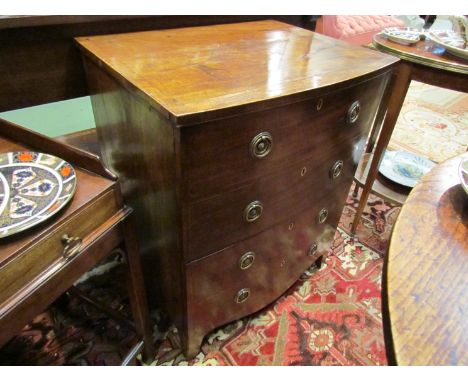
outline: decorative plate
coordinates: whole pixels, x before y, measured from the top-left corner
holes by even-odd
[[[427,34],[429,38],[445,48],[447,52],[461,58],[468,59],[468,48],[467,43],[464,38],[460,35],[452,31],[448,30],[449,31],[432,31]]]
[[[417,43],[420,39],[421,32],[417,30],[409,28],[389,27],[391,28],[386,28],[382,30],[382,34],[388,39],[401,44],[405,45],[409,45]]]
[[[462,160],[459,167],[459,176],[461,184],[466,193],[468,194],[468,159],[464,159],[466,160]]]
[[[73,167],[63,160],[52,155],[34,152],[24,151],[22,152],[12,152],[0,154],[0,237],[6,237],[34,226],[54,215],[70,201],[74,194],[76,187],[76,176]]]
[[[422,176],[428,172],[436,163],[412,153],[403,151],[386,151],[380,166],[379,171],[386,177],[395,182],[408,187],[414,187]]]

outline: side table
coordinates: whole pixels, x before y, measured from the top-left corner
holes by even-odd
[[[0,239],[0,346],[2,346],[51,303],[70,288],[77,279],[109,254],[111,250],[122,244],[125,250],[128,273],[128,286],[129,298],[134,320],[134,326],[139,340],[126,357],[122,364],[128,364],[142,349],[145,360],[154,357],[154,348],[137,242],[135,238],[132,222],[132,210],[123,204],[119,186],[114,175],[103,167],[98,157],[28,130],[0,119],[0,152],[32,150],[48,153],[63,158],[75,167],[77,179],[76,192],[70,204],[54,217],[30,229],[12,236]]]
[[[374,47],[379,51],[391,54],[401,59],[399,66],[395,72],[392,84],[388,86],[383,98],[389,101],[381,104],[389,106],[380,109],[376,116],[365,155],[361,161],[355,179],[356,183],[363,188],[358,207],[350,232],[355,233],[370,192],[374,188],[379,190],[378,194],[386,199],[402,204],[406,199],[408,192],[402,188],[386,187],[376,181],[381,160],[390,140],[394,127],[396,123],[410,83],[413,80],[448,89],[464,92],[468,92],[468,65],[461,59],[450,55],[430,40],[421,41],[411,46],[406,46],[390,41],[378,33],[373,40]]]

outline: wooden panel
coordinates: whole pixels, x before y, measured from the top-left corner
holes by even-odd
[[[187,202],[222,193],[252,183],[256,179],[285,169],[300,158],[311,156],[322,157],[342,144],[351,145],[357,144],[368,132],[379,104],[387,77],[381,76],[355,86],[322,95],[322,96],[283,107],[226,119],[220,122],[212,122],[183,129],[182,140],[182,167],[184,182],[184,200]],[[270,132],[273,138],[273,149],[269,155],[260,159],[252,157],[250,153],[250,142],[260,132]],[[356,100],[362,105],[358,121],[351,125],[346,122],[347,111]],[[357,152],[353,155],[356,167],[359,157]],[[321,105],[319,112],[316,108]]]
[[[86,240],[86,236],[112,216],[118,209],[114,191],[110,190],[94,202],[67,219],[61,220],[61,224],[51,232],[41,238],[41,240],[33,242],[30,246],[19,254],[13,259],[0,267],[1,278],[0,279],[0,301],[4,301],[19,290],[50,264],[60,259],[64,246],[61,240],[62,236],[66,234]]]
[[[78,42],[87,56],[105,67],[121,84],[145,99],[165,116],[182,125],[230,116],[240,112],[252,111],[258,106],[265,108],[284,98],[304,97],[302,93],[312,92],[317,89],[356,79],[388,68],[397,62],[396,58],[365,48],[359,47],[280,22],[267,21],[159,31],[77,38]]]
[[[268,16],[115,16],[47,16],[11,17],[0,19],[0,87],[0,111],[9,110],[88,95],[88,91],[78,49],[74,45],[73,37],[127,32],[235,22],[268,18]],[[272,16],[296,25],[305,26],[305,19],[300,16]]]
[[[187,295],[189,300],[188,312],[190,325],[189,336],[186,340],[189,354],[195,352],[205,334],[220,325],[257,311],[271,302],[280,295],[297,280],[307,267],[319,257],[327,254],[336,229],[341,211],[330,216],[329,224],[319,225],[316,220],[319,209],[315,207],[251,238],[201,260],[187,264],[188,291]],[[239,269],[239,258],[248,251],[255,252],[255,260],[250,268],[243,270]],[[250,288],[251,296],[244,303],[237,303],[235,299],[237,294],[243,288]],[[311,258],[307,252],[313,243],[318,243],[318,250]]]
[[[108,167],[119,175],[125,202],[133,208],[137,217],[136,226],[143,266],[143,271],[150,304],[153,307],[161,305],[172,314],[179,327],[184,325],[184,307],[183,284],[180,263],[182,256],[180,232],[180,211],[178,207],[176,182],[177,172],[175,151],[178,144],[178,131],[174,129],[153,109],[118,86],[115,80],[100,70],[93,63],[84,60],[90,85],[91,98],[97,126],[97,131],[104,160]]]

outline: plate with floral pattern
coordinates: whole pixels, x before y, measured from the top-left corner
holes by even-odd
[[[62,209],[73,197],[76,187],[76,176],[74,168],[64,160],[48,154],[26,151],[4,153],[0,154],[0,238],[12,235],[34,226],[48,219]]]
[[[403,151],[386,151],[381,163],[379,170],[385,177],[395,182],[408,187],[414,187],[423,175],[430,171],[435,165],[435,163],[425,158],[409,152]]]
[[[460,35],[453,31],[433,31],[428,34],[429,38],[445,48],[447,52],[448,52],[460,58],[468,59],[468,46],[467,42],[464,37]]]
[[[406,45],[411,45],[417,43],[420,39],[421,32],[417,30],[409,28],[390,27],[382,30],[382,34],[388,39],[401,44]]]

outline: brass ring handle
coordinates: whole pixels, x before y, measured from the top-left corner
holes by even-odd
[[[308,252],[307,253],[308,256],[311,257],[315,255],[317,251],[318,247],[317,243],[313,243],[309,248]]]
[[[344,162],[341,160],[337,160],[331,168],[329,173],[331,178],[334,179],[338,178],[341,174],[344,166]]]
[[[251,155],[255,158],[263,158],[267,156],[271,151],[273,147],[273,139],[271,134],[267,132],[262,132],[255,136],[251,141],[250,145],[250,149]]]
[[[260,218],[261,215],[263,210],[263,204],[259,201],[254,201],[250,203],[245,207],[243,215],[244,221],[249,222],[253,222]]]
[[[353,124],[354,123],[358,120],[360,112],[361,106],[359,101],[355,101],[351,106],[348,111],[347,116],[347,121],[349,124]]]
[[[250,251],[248,253],[247,251],[244,255],[243,254],[239,260],[239,266],[241,270],[245,270],[251,267],[252,266],[255,259],[255,253]]]
[[[78,237],[74,237],[70,236],[66,234],[62,236],[61,240],[64,246],[64,247],[62,251],[62,257],[68,260],[69,260],[76,256],[79,252],[81,248],[82,244],[82,239]]]
[[[321,224],[322,224],[327,220],[328,216],[328,210],[324,208],[319,212],[318,222]]]
[[[237,292],[236,297],[235,299],[236,303],[242,303],[246,301],[250,296],[250,288],[243,288]]]

